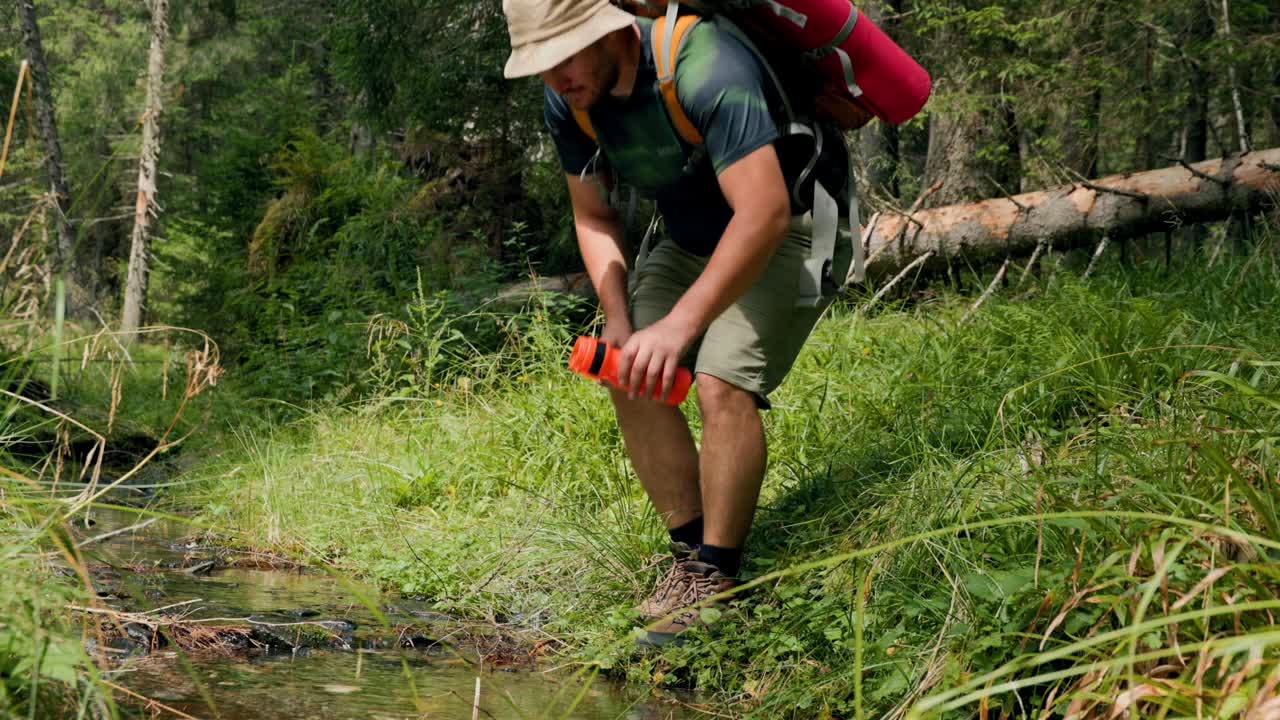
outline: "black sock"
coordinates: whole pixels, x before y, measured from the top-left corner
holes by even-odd
[[[673,542],[679,542],[687,544],[690,548],[696,548],[702,543],[703,527],[703,520],[702,515],[676,528],[671,528],[668,530],[670,537]]]
[[[741,548],[726,548],[703,543],[698,550],[698,560],[717,567],[726,577],[736,577],[740,569],[743,552]]]

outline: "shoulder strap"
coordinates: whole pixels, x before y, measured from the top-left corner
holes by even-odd
[[[671,2],[666,16],[656,19],[652,31],[653,54],[656,62],[659,87],[674,127],[687,143],[697,146],[703,144],[703,138],[685,112],[678,99],[675,86],[675,68],[679,51],[688,32],[701,18],[694,15],[676,17],[677,2]],[[577,126],[594,142],[599,142],[587,111],[570,107]]]
[[[578,126],[593,142],[597,142],[597,137],[587,111],[574,108],[570,106],[572,114]]]
[[[685,141],[691,145],[698,146],[703,145],[703,138],[680,104],[677,96],[675,84],[675,69],[679,52],[688,33],[702,18],[695,15],[677,16],[679,3],[671,0],[666,15],[655,20],[652,32],[653,55],[655,60],[659,87],[674,127]]]

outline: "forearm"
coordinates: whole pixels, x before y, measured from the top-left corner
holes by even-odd
[[[785,238],[790,222],[789,207],[768,209],[747,209],[735,213],[723,234],[705,269],[672,310],[671,315],[674,319],[695,329],[695,334],[701,334],[712,321],[744,294],[761,275],[774,253]]]
[[[623,250],[623,227],[616,217],[605,219],[594,219],[589,221],[575,220],[575,227],[580,251],[589,277],[594,287],[608,322],[617,322],[628,319],[627,300],[627,275],[626,262]]]

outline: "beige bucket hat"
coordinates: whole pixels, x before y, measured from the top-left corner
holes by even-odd
[[[513,78],[537,74],[554,67],[610,32],[627,27],[635,21],[634,16],[615,6],[608,0],[504,0],[503,5],[513,50],[504,68],[504,77]]]

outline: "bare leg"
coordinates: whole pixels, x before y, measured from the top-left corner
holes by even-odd
[[[742,548],[750,529],[766,467],[767,454],[763,424],[752,394],[710,375],[699,374],[697,379],[698,395],[703,421],[702,446],[699,466],[704,517],[704,543],[727,548]]]
[[[699,469],[698,454],[684,416],[679,409],[641,398],[629,400],[624,392],[611,390],[611,395],[628,454],[644,489],[667,528],[676,528],[702,515],[702,503],[699,488]]]

